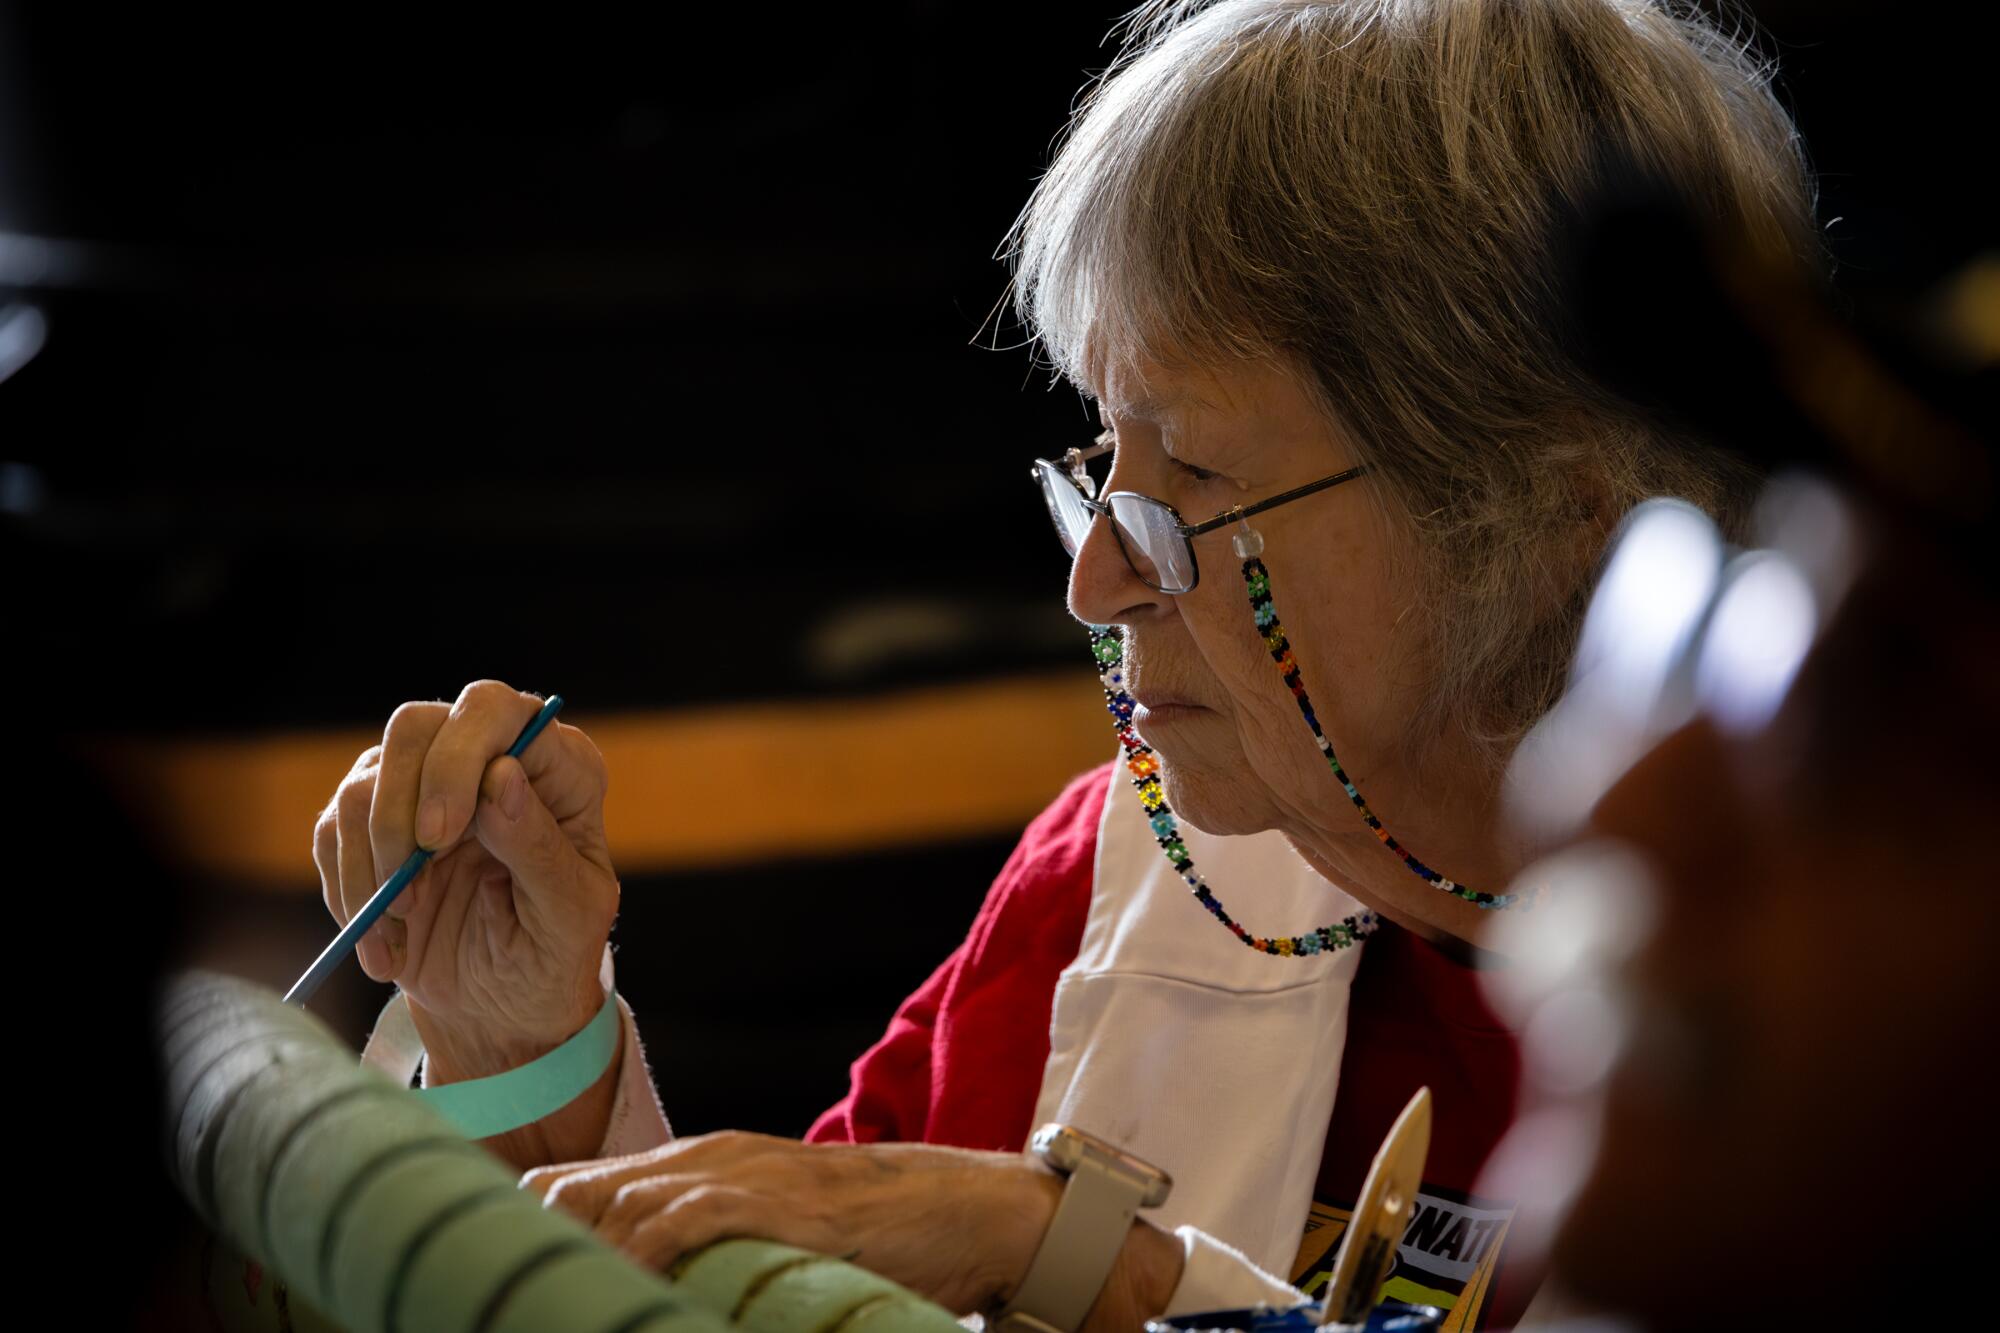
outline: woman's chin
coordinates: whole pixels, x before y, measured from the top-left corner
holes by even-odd
[[[1234,766],[1206,765],[1195,759],[1177,759],[1165,751],[1155,751],[1162,763],[1162,785],[1168,804],[1178,820],[1207,835],[1230,836],[1257,833],[1277,826],[1274,818],[1259,816],[1251,802],[1246,799],[1256,780],[1245,765]]]

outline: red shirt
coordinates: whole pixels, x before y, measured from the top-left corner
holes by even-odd
[[[1384,923],[1365,946],[1354,984],[1340,1085],[1293,1282],[1316,1292],[1372,1158],[1396,1115],[1419,1085],[1432,1088],[1435,1118],[1424,1187],[1386,1294],[1454,1306],[1447,1329],[1505,1327],[1532,1295],[1532,1278],[1498,1262],[1513,1209],[1470,1194],[1479,1169],[1511,1121],[1520,1071],[1515,1039],[1485,1005],[1474,973],[1407,932]],[[918,1141],[1011,1152],[1026,1143],[1046,1064],[1057,977],[1076,957],[1090,904],[1096,841],[1109,782],[1109,765],[1078,777],[1027,829],[993,884],[965,941],[897,1011],[885,1035],[853,1064],[849,1094],[816,1121],[806,1138],[816,1142]]]

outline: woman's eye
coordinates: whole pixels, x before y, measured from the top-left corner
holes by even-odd
[[[1177,459],[1172,459],[1173,465],[1186,476],[1197,483],[1203,483],[1219,479],[1221,474],[1204,469]]]

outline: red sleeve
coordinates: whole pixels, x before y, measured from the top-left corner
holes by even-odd
[[[850,1093],[818,1119],[805,1137],[812,1142],[919,1141],[1004,1150],[1018,1149],[1025,1142],[1049,1051],[1049,1029],[1056,979],[1076,955],[1089,905],[1096,839],[1109,780],[1108,765],[1081,775],[1030,824],[989,891],[965,941],[898,1010],[884,1036],[852,1065]]]

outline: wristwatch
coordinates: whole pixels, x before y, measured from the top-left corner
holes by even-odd
[[[1168,1198],[1173,1183],[1167,1173],[1094,1136],[1066,1125],[1044,1124],[1030,1140],[1029,1151],[1068,1182],[1037,1252],[1012,1297],[994,1318],[994,1333],[1075,1333],[1096,1300],[1123,1247],[1136,1210],[1158,1206]]]

